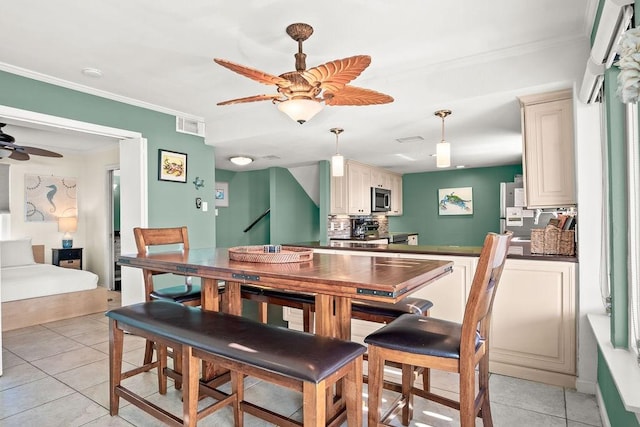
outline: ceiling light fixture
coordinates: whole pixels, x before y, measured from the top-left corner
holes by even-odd
[[[452,113],[452,111],[444,109],[445,110],[437,110],[434,114],[442,119],[442,135],[441,142],[437,144],[436,149],[436,164],[437,168],[443,168],[450,167],[451,163],[450,154],[450,144],[445,141],[445,130],[444,119]]]
[[[102,71],[96,68],[87,67],[82,69],[82,74],[88,77],[95,78],[101,78],[103,74]]]
[[[308,99],[294,99],[288,100],[278,103],[277,108],[282,112],[283,112],[292,119],[300,124],[304,123],[312,118],[324,108],[324,104],[314,100]]]
[[[344,157],[339,154],[338,145],[338,138],[339,134],[345,130],[341,128],[331,128],[330,132],[335,134],[336,138],[336,154],[332,156],[331,160],[331,164],[332,176],[336,177],[340,177],[344,176]]]
[[[234,156],[228,159],[235,164],[241,166],[245,166],[253,162],[253,158],[245,156]]]

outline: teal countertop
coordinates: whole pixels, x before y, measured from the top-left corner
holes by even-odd
[[[287,246],[305,247],[315,249],[357,250],[362,251],[416,254],[425,255],[479,256],[481,250],[481,246],[447,246],[419,245],[387,244],[375,244],[363,242],[349,242],[333,241],[329,244],[325,245],[321,245],[319,241],[313,242],[288,243]],[[515,241],[511,243],[509,251],[508,258],[519,259],[573,262],[578,262],[577,256],[552,255],[534,254],[530,252],[530,242]]]

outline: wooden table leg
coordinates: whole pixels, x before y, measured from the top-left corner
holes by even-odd
[[[201,307],[203,310],[214,311],[220,311],[220,301],[218,289],[218,280],[210,278],[201,278]],[[216,369],[210,362],[202,361],[202,377],[204,381],[213,379],[216,375]]]
[[[322,294],[318,294],[315,296],[316,312],[316,334],[324,336],[335,337],[336,328],[335,327],[334,304],[334,297],[329,295]]]
[[[242,315],[242,307],[241,288],[241,284],[238,282],[233,282],[227,281],[225,288],[225,296],[223,300],[223,305],[221,309],[224,312],[240,316]]]
[[[351,298],[347,297],[335,297],[335,324],[337,329],[335,333],[336,337],[346,340],[351,340]]]

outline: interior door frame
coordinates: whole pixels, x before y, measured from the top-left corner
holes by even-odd
[[[104,126],[86,122],[0,105],[0,116],[20,123],[25,126],[43,129],[60,129],[112,138],[119,141],[119,167],[122,175],[133,177],[128,183],[126,193],[130,195],[127,199],[127,203],[121,203],[121,223],[129,227],[138,226],[145,227],[148,223],[148,206],[147,147],[146,140],[141,133],[128,130]],[[122,239],[122,251],[136,252],[135,243],[132,239]],[[112,243],[107,242],[105,250],[107,254],[112,247]],[[137,275],[129,275],[134,282],[139,282]],[[110,258],[114,255],[110,254],[105,258]],[[105,230],[105,236],[110,230]],[[111,223],[107,227],[112,228]],[[132,282],[134,289],[136,284]],[[110,262],[105,259],[104,262]]]

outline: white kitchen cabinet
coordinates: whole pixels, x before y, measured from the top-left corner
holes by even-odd
[[[398,216],[403,214],[402,184],[402,175],[393,173],[389,173],[390,180],[391,198],[391,209],[388,213],[389,216]]]
[[[370,188],[371,170],[369,166],[354,162],[348,162],[346,167],[348,210],[348,214],[353,215],[367,215],[371,213],[371,195]]]
[[[417,246],[418,244],[418,235],[416,234],[410,234],[409,236],[408,234],[408,239],[407,243],[408,245]]]
[[[530,208],[559,207],[575,205],[574,139],[572,90],[559,91],[520,97],[523,135],[523,169],[525,180],[525,187],[526,205]]]
[[[391,173],[383,169],[372,167],[370,167],[371,178],[370,185],[372,187],[387,189],[391,189]]]
[[[575,387],[576,364],[575,263],[550,261],[507,259],[494,302],[491,326],[490,361],[490,371],[506,375],[567,387]]]
[[[337,215],[343,214],[350,215],[369,215],[371,211],[371,187],[377,187],[391,190],[391,210],[387,215],[402,215],[402,175],[353,161],[347,160],[344,177],[331,177],[330,196],[330,215]]]

